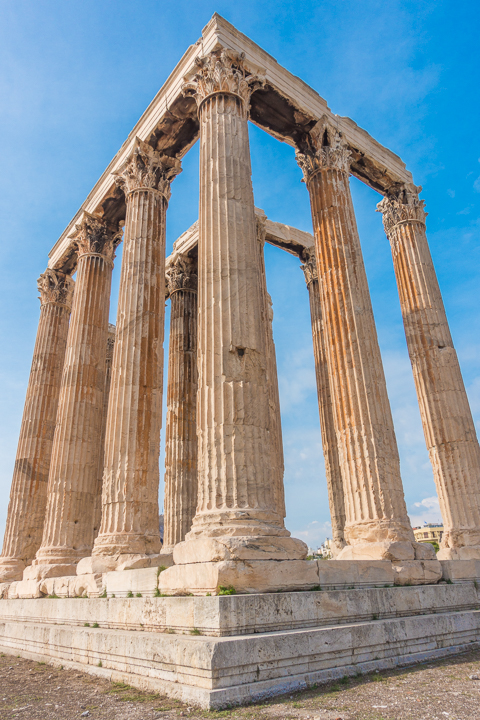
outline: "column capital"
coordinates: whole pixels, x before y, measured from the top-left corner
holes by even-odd
[[[122,229],[115,229],[108,225],[106,221],[101,218],[84,211],[82,218],[79,224],[75,225],[74,241],[77,247],[78,258],[84,255],[93,255],[102,257],[113,266],[113,262],[115,255],[115,251],[122,238]]]
[[[404,185],[400,190],[387,194],[377,205],[377,212],[381,212],[383,216],[383,223],[386,234],[390,236],[395,227],[403,223],[410,222],[415,222],[425,225],[426,218],[427,214],[424,209],[425,201],[419,198],[419,194],[422,190],[421,186],[412,185]]]
[[[315,253],[315,248],[305,248],[302,254],[301,260],[304,262],[301,264],[301,268],[304,274],[307,287],[315,280],[318,280],[318,274]]]
[[[197,292],[198,279],[195,259],[191,258],[186,255],[178,254],[166,271],[167,290],[169,296],[180,290]]]
[[[39,298],[42,306],[48,303],[52,303],[60,305],[65,305],[70,311],[72,306],[75,282],[70,276],[60,271],[47,268],[43,274],[41,274],[37,281],[37,285],[40,296]]]
[[[119,170],[114,173],[115,182],[124,192],[126,196],[137,190],[157,191],[169,202],[171,194],[170,183],[181,171],[181,163],[179,159],[158,154],[148,144],[137,137],[130,153]]]
[[[310,131],[307,136],[307,148],[304,152],[296,151],[296,159],[304,175],[304,181],[308,182],[317,172],[328,169],[334,169],[349,174],[350,170],[350,151],[342,135],[324,115]]]
[[[182,89],[185,96],[194,97],[199,108],[205,99],[212,95],[221,93],[237,96],[242,100],[246,112],[248,113],[251,94],[266,83],[264,79],[246,70],[244,63],[244,53],[239,54],[231,50],[223,49],[219,51],[214,51],[202,58],[196,58],[197,72],[192,79],[184,84]]]

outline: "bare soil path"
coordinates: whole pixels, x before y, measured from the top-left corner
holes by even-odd
[[[9,655],[0,654],[0,720],[74,720],[82,718],[93,720],[173,720],[182,717],[198,720],[221,718],[255,720],[480,720],[480,650],[445,660],[393,671],[387,671],[329,684],[273,700],[245,707],[213,712],[201,711],[160,695],[144,693],[122,684],[113,683],[76,671],[59,668]]]

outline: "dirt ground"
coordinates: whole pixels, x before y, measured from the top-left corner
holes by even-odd
[[[62,669],[9,655],[0,654],[0,720],[15,718],[22,720],[73,720],[77,718],[89,718],[93,720],[154,720],[186,717],[192,720],[223,718],[253,720],[383,720],[480,720],[480,650],[445,660],[393,671],[386,671],[333,683],[247,707],[213,712],[201,711],[160,695],[144,693],[128,686],[99,679],[77,671]]]

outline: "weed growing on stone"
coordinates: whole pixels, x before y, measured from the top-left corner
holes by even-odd
[[[235,595],[236,591],[234,587],[232,586],[219,586],[218,591],[218,595]]]
[[[95,628],[99,628],[99,624],[100,623],[96,622],[94,623],[93,623],[92,627]]]
[[[127,597],[130,598],[134,597],[134,595],[132,591],[130,591],[127,593]]]

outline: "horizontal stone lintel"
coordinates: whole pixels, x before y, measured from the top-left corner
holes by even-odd
[[[63,269],[68,272],[73,272],[75,262],[71,235],[83,212],[97,213],[112,221],[121,219],[122,210],[117,207],[122,201],[115,186],[114,175],[125,161],[137,137],[148,143],[161,153],[182,157],[198,139],[198,126],[193,101],[183,97],[182,88],[185,78],[193,75],[196,70],[195,60],[221,47],[245,53],[245,66],[252,72],[260,72],[265,78],[268,91],[266,106],[271,102],[279,103],[279,109],[296,119],[291,127],[269,127],[267,118],[262,120],[262,109],[254,94],[252,98],[252,120],[268,132],[291,145],[295,145],[295,132],[304,132],[325,114],[343,135],[352,153],[352,174],[382,193],[391,187],[413,182],[412,176],[400,158],[375,140],[352,120],[332,113],[324,99],[303,81],[284,68],[271,56],[216,13],[203,30],[201,39],[189,47],[95,185],[50,252],[48,266],[53,269]],[[254,118],[255,104],[259,105]]]

